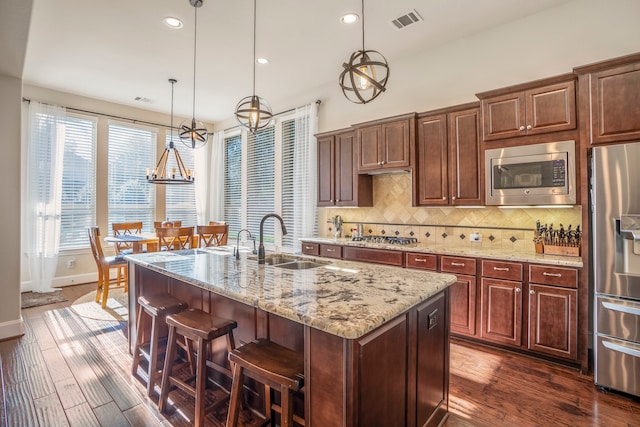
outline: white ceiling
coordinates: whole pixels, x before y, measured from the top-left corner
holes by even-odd
[[[141,108],[168,113],[170,108],[170,77],[178,80],[175,90],[175,115],[190,117],[192,108],[194,23],[194,9],[187,0],[34,0],[23,78],[25,83]],[[361,48],[361,22],[348,26],[338,21],[345,12],[360,12],[360,2],[356,0],[258,0],[256,56],[270,59],[267,66],[256,65],[256,92],[270,102],[275,112],[294,107],[287,100],[336,82],[342,66],[353,51]],[[367,0],[365,4],[366,48],[380,51],[390,63],[392,80],[394,60],[451,42],[565,3],[570,0]],[[204,5],[198,9],[196,97],[196,118],[213,123],[231,117],[238,101],[252,92],[252,0],[204,0]],[[412,10],[416,10],[425,20],[398,32],[390,21]],[[185,23],[181,30],[170,29],[161,22],[167,16],[179,17]],[[134,101],[135,97],[149,98],[149,103]]]

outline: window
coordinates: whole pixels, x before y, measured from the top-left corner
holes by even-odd
[[[229,225],[229,238],[236,237],[238,232],[242,229],[242,222],[241,220],[242,210],[242,138],[239,133],[238,135],[226,138],[224,149],[225,156],[224,165],[224,219]]]
[[[252,232],[258,233],[261,220],[265,214],[275,212],[275,150],[274,127],[270,127],[248,135],[247,142],[247,227]],[[274,222],[270,221],[264,224],[263,242],[274,243]]]
[[[155,157],[157,140],[156,131],[151,129],[110,123],[108,137],[108,227],[110,232],[112,223],[121,222],[142,221],[146,231],[152,231],[155,216],[155,186],[146,182],[145,170],[155,165]]]
[[[315,139],[309,138],[312,128],[311,113],[279,118],[274,126],[251,134],[245,133],[225,138],[224,203],[224,218],[230,225],[230,234],[234,235],[242,228],[246,228],[257,237],[263,215],[274,212],[281,215],[287,228],[288,234],[280,237],[278,221],[270,220],[264,223],[263,237],[265,244],[274,244],[290,251],[300,251],[299,238],[316,233],[316,194],[315,179],[316,152]]]
[[[174,221],[181,220],[184,226],[193,226],[197,225],[197,217],[195,195],[195,184],[186,184],[182,185],[166,185],[166,219]],[[180,141],[174,134],[174,147],[179,148],[178,151],[186,170],[195,170],[194,149],[189,148],[180,143]],[[166,144],[169,145],[171,137],[168,131],[166,134]],[[170,159],[167,167],[171,169],[171,161],[176,162],[172,155]],[[198,176],[196,172],[196,180]]]

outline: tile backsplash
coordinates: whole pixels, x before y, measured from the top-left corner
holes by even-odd
[[[575,228],[581,221],[581,207],[563,208],[505,208],[489,207],[467,208],[441,207],[411,207],[411,174],[380,174],[373,177],[374,199],[374,207],[358,208],[318,208],[319,235],[333,237],[332,224],[326,221],[331,217],[339,214],[345,223],[343,235],[351,235],[350,229],[357,223],[364,223],[364,234],[381,235],[396,235],[404,237],[417,237],[421,243],[447,244],[453,246],[468,246],[492,248],[512,248],[519,251],[534,250],[532,241],[536,220],[559,227],[562,223],[566,228],[570,223]],[[481,233],[481,242],[470,242],[471,233]]]

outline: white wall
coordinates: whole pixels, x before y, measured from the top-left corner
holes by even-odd
[[[412,57],[390,61],[390,79],[386,92],[370,104],[356,105],[345,99],[337,83],[340,64],[336,64],[336,82],[322,86],[291,100],[290,108],[320,99],[322,103],[319,110],[319,132],[328,131],[347,127],[352,124],[414,111],[421,112],[477,100],[476,93],[571,72],[575,67],[640,51],[640,0],[577,0],[515,22],[453,42],[439,48],[415,53]],[[216,125],[216,130],[235,125],[233,119]]]

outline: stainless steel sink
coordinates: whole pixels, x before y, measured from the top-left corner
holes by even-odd
[[[288,269],[293,270],[298,270],[309,269],[319,267],[327,264],[321,263],[311,261],[303,260],[294,260],[296,261],[287,262],[279,264],[274,264],[275,267]]]
[[[278,255],[270,255],[265,258],[265,264],[269,265],[273,265],[291,262],[299,260],[298,259],[298,258],[294,256]],[[257,260],[258,258],[254,256],[250,257],[248,257],[248,259],[253,260]]]

